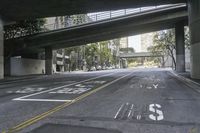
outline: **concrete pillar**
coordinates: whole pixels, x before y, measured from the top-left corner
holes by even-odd
[[[0,79],[4,78],[4,48],[3,33],[3,21],[1,20],[1,16],[0,18]]]
[[[200,79],[200,1],[198,0],[188,0],[189,19],[189,24],[191,40],[191,77],[196,79]]]
[[[11,76],[11,57],[6,57],[6,59],[4,54],[4,75],[7,76]]]
[[[184,30],[184,23],[180,22],[176,24],[175,28],[176,44],[176,71],[179,72],[185,72],[185,45]]]
[[[51,47],[46,47],[45,50],[45,73],[48,75],[52,75],[53,73],[53,51]]]

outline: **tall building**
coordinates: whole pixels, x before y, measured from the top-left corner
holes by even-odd
[[[141,51],[144,52],[148,52],[148,48],[151,46],[153,46],[153,38],[155,34],[156,33],[145,33],[147,34],[142,34],[141,37]]]
[[[128,48],[128,37],[123,37],[125,38],[121,38],[120,41],[120,48]]]

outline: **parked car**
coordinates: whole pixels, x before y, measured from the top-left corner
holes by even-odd
[[[99,67],[98,65],[96,69],[98,70],[102,70],[102,68],[99,64]]]
[[[121,67],[118,65],[116,65],[116,69],[119,69]]]
[[[103,65],[102,70],[106,70],[106,66],[104,66]]]
[[[96,69],[93,65],[92,67],[90,67],[89,71],[96,71]]]

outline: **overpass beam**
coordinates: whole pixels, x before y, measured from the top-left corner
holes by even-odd
[[[185,72],[185,46],[184,31],[184,23],[182,22],[178,22],[175,27],[176,44],[176,71],[179,72]]]
[[[0,16],[0,79],[4,78],[4,44],[3,37],[4,39],[3,34],[3,22]]]
[[[46,47],[45,50],[45,74],[50,75],[54,74],[53,73],[53,51],[51,47]]]
[[[200,79],[200,9],[200,1],[198,0],[188,0],[189,19],[190,36],[191,38],[191,77],[196,79]]]

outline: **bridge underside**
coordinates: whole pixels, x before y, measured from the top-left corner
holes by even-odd
[[[110,10],[126,8],[133,8],[147,6],[153,6],[163,4],[188,3],[189,21],[190,30],[191,36],[191,62],[192,66],[191,73],[192,77],[200,79],[200,69],[199,65],[200,60],[199,56],[200,44],[199,32],[200,22],[200,11],[199,9],[200,5],[200,1],[196,0],[147,0],[107,0],[103,0],[99,1],[93,0],[83,0],[85,1],[78,0],[74,1],[70,0],[28,0],[2,0],[0,6],[0,19],[3,21],[0,21],[0,78],[3,77],[3,72],[1,72],[3,69],[3,50],[2,50],[4,46],[3,41],[3,25],[15,22],[15,21],[24,19],[57,16],[70,15],[74,14],[94,12],[106,10]],[[159,16],[152,16],[150,15],[145,18],[134,20],[139,24],[137,24],[132,21],[129,21],[133,24],[126,25],[128,20],[121,23],[115,22],[112,26],[111,23],[105,24],[100,25],[100,27],[91,27],[88,35],[84,34],[85,30],[84,28],[80,29],[75,29],[70,32],[65,29],[63,31],[59,31],[55,34],[50,34],[43,36],[38,36],[25,40],[21,40],[22,44],[14,46],[10,50],[15,50],[19,47],[18,51],[26,50],[30,49],[34,51],[52,45],[55,49],[65,45],[70,46],[85,44],[94,41],[98,41],[121,37],[133,34],[137,34],[162,29],[175,27],[175,23],[186,20],[188,23],[188,17],[183,16],[177,19],[169,17],[169,16],[169,14],[165,14],[165,18],[170,18],[167,21],[162,18],[159,23],[151,20],[155,19],[159,19],[162,14],[157,15]],[[63,35],[69,35],[66,42]],[[178,41],[176,46],[179,46],[179,43],[184,41]],[[113,26],[116,30],[108,29]],[[95,29],[101,30],[98,34]],[[90,39],[95,36],[96,40]],[[178,39],[182,38],[183,33]],[[182,29],[178,28],[180,31],[184,31]],[[7,49],[11,48],[6,45]],[[52,43],[45,42],[47,40]],[[103,28],[107,29],[104,32]],[[74,35],[78,33],[79,36]],[[125,32],[123,29],[128,30]],[[34,43],[31,42],[36,42],[36,46]],[[145,29],[145,31],[140,29]],[[41,41],[37,40],[41,39]],[[140,22],[137,21],[140,20]],[[141,25],[141,27],[138,26]],[[82,32],[79,31],[82,30]]]
[[[131,15],[110,20],[107,21],[97,22],[93,24],[87,24],[80,26],[52,31],[35,35],[28,37],[14,40],[7,41],[5,47],[6,45],[6,54],[12,47],[16,52],[12,54],[19,55],[22,53],[32,53],[44,50],[45,47],[51,47],[54,49],[56,49],[68,47],[82,45],[95,42],[106,40],[123,37],[133,35],[150,32],[157,31],[165,29],[174,28],[177,22],[183,21],[187,26],[188,16],[186,7],[182,7],[177,9],[173,9],[156,12],[144,13],[135,15]]]
[[[164,4],[186,3],[186,0],[133,0],[82,0],[31,0],[1,0],[0,8],[0,12],[3,16],[4,20],[8,21],[6,22],[12,21],[21,20],[29,18],[39,18],[43,17],[60,16],[68,15],[85,13],[102,11],[119,9],[132,8],[147,6],[152,6]]]
[[[162,55],[158,52],[157,54],[153,54],[150,52],[139,52],[137,53],[124,53],[119,55],[120,58],[133,58],[146,57],[163,57],[163,55]]]

